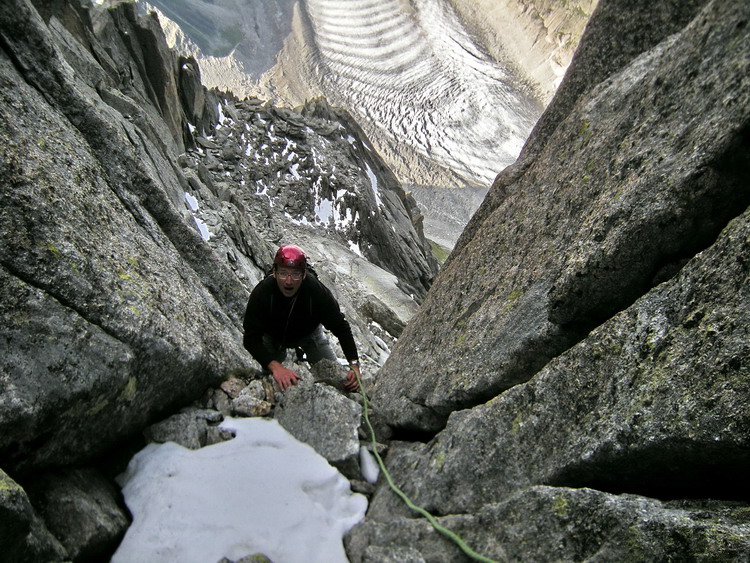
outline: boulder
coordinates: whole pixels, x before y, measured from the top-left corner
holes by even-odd
[[[614,495],[586,488],[579,489],[533,486],[516,492],[503,502],[486,505],[476,513],[445,516],[437,519],[440,524],[459,536],[473,552],[496,561],[532,562],[545,561],[644,561],[678,560],[743,561],[750,557],[750,522],[747,505],[719,503],[715,501],[663,501],[631,495]],[[355,527],[346,538],[347,555],[352,563],[369,562],[423,561],[450,562],[471,560],[455,543],[439,533],[424,519],[402,518],[388,523],[368,521]]]
[[[590,91],[556,128],[537,157],[501,174],[486,201],[442,269],[417,315],[409,323],[379,375],[371,397],[393,426],[433,433],[444,426],[450,412],[482,403],[533,376],[554,357],[585,337],[587,333],[679,270],[685,261],[710,245],[724,226],[748,206],[746,133],[750,122],[750,35],[746,25],[749,7],[746,2],[713,2],[700,12],[684,30],[666,39]]]
[[[233,399],[231,404],[233,414],[240,416],[269,416],[272,412],[274,398],[272,393],[269,397],[267,386],[261,380],[254,380],[242,389],[235,399]]]
[[[196,449],[232,438],[231,433],[217,426],[223,419],[222,413],[209,409],[200,409],[192,407],[187,407],[180,412],[152,425],[144,430],[144,436],[148,442],[163,443],[170,441],[189,449]]]
[[[349,391],[345,388],[345,383],[348,370],[337,362],[328,359],[324,359],[309,367],[310,371],[315,381],[315,382],[328,385],[336,389],[340,392],[345,394]]]
[[[362,409],[360,405],[329,385],[321,383],[313,383],[311,376],[301,380],[299,384],[288,389],[283,395],[273,415],[279,424],[297,439],[308,444],[317,452],[349,479],[360,479],[359,458],[360,444],[358,430],[361,423]]]
[[[405,324],[391,309],[375,296],[371,295],[367,295],[362,306],[364,312],[370,320],[376,323],[385,330],[388,334],[394,338],[398,338],[403,331]]]
[[[205,89],[201,82],[200,69],[194,57],[179,57],[177,61],[178,71],[178,91],[188,122],[199,128],[201,133],[209,129],[211,122],[209,112],[206,111],[206,102],[207,94]]]
[[[168,163],[177,148],[167,139],[154,145],[147,134],[105,103],[86,79],[100,77],[102,84],[132,92],[138,85],[122,86],[119,77],[84,70],[78,75],[70,64],[91,68],[93,57],[63,55],[74,50],[70,37],[66,38],[67,51],[57,47],[63,40],[59,26],[48,27],[28,1],[16,0],[0,6],[0,23],[7,52],[13,52],[13,62],[4,54],[0,59],[4,95],[0,105],[2,220],[3,243],[0,258],[2,285],[0,364],[3,391],[0,395],[0,449],[6,469],[15,471],[56,464],[73,464],[89,459],[143,428],[155,416],[199,396],[206,387],[221,380],[229,367],[248,365],[251,360],[241,344],[240,324],[246,291],[226,265],[219,262],[181,211],[183,190],[176,167]],[[97,48],[125,58],[115,42]],[[134,72],[145,90],[148,77]],[[143,123],[157,123],[144,113]]]

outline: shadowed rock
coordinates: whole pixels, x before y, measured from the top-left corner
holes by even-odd
[[[251,100],[243,101],[202,88],[194,61],[173,55],[152,15],[138,16],[132,4],[121,3],[111,9],[60,2],[38,11],[28,0],[12,0],[0,6],[0,77],[4,92],[0,105],[0,185],[3,246],[0,250],[0,316],[3,320],[0,341],[0,450],[5,468],[15,473],[52,465],[82,463],[198,397],[234,369],[252,367],[252,359],[242,346],[241,324],[249,290],[265,273],[279,237],[297,234],[313,258],[317,245],[335,249],[319,272],[336,289],[345,274],[353,288],[342,293],[341,303],[352,323],[362,353],[380,359],[382,339],[369,336],[368,321],[354,308],[367,277],[357,272],[337,272],[339,252],[350,252],[350,240],[340,233],[327,234],[328,225],[301,225],[327,197],[332,210],[343,180],[352,190],[335,208],[337,215],[366,216],[366,226],[352,231],[363,253],[390,270],[389,289],[399,283],[410,293],[424,295],[436,269],[403,191],[375,154],[360,147],[356,124],[326,119],[339,114],[323,102],[312,103],[303,114]],[[250,190],[239,168],[269,189],[265,196]],[[332,179],[324,193],[311,193],[312,176]],[[298,146],[299,182],[291,172],[291,144]],[[373,181],[388,192],[381,214]],[[240,160],[265,145],[262,163]],[[198,148],[195,139],[208,138],[216,149]],[[316,128],[334,136],[323,139]]]
[[[42,560],[49,561],[65,559],[67,555],[64,547],[46,528],[43,521],[34,510],[24,489],[3,471],[0,468],[0,537],[3,547],[3,556],[13,561],[33,563]]]
[[[437,515],[480,553],[502,561],[659,559],[676,549],[686,560],[709,552],[718,559],[746,559],[749,547],[746,514],[750,491],[744,474],[750,464],[749,365],[750,288],[750,195],[748,191],[750,110],[750,4],[739,1],[708,3],[682,31],[663,40],[585,92],[547,138],[529,147],[526,157],[501,174],[376,379],[373,400],[404,441],[419,430],[428,442],[393,442],[385,462],[397,485],[416,503]],[[378,560],[417,549],[424,560],[460,560],[457,549],[411,513],[389,488],[381,484],[372,499],[366,523],[352,532],[348,550],[353,560]]]
[[[110,481],[94,469],[68,469],[49,473],[36,480],[29,493],[35,506],[44,517],[48,528],[65,546],[69,558],[73,560],[85,560],[113,550],[122,538],[130,522],[125,509],[119,501],[119,493]]]

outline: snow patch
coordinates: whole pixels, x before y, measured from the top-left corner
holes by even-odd
[[[223,126],[227,125],[231,125],[231,120],[223,114],[223,107],[222,103],[217,105],[219,115],[218,119],[218,123],[216,127],[217,129]]]
[[[201,236],[204,241],[208,241],[211,237],[211,233],[203,220],[196,216],[193,216],[194,220]]]
[[[370,183],[378,208],[382,207],[382,200],[380,196],[378,182],[377,177],[369,165],[370,164],[365,163],[366,168],[366,172],[370,181]]]
[[[211,237],[211,233],[203,220],[198,216],[199,208],[198,200],[191,194],[187,192],[184,192],[184,199],[188,208],[191,212],[194,220],[201,236],[204,241],[208,241]]]
[[[184,197],[189,209],[194,212],[198,210],[198,203],[197,198],[196,198],[191,194],[187,192],[185,192]]]
[[[141,562],[160,563],[179,561],[183,563],[218,561],[224,557],[235,560],[251,554],[262,553],[274,561],[295,562],[348,562],[341,541],[345,533],[364,518],[367,502],[364,496],[350,492],[349,482],[309,446],[298,441],[284,430],[275,420],[226,418],[220,427],[233,431],[237,436],[232,440],[194,450],[187,449],[174,443],[150,444],[133,457],[124,473],[118,477],[127,504],[133,515],[133,522],[111,561],[115,563]]]
[[[360,446],[360,463],[362,475],[366,481],[372,484],[376,484],[380,471],[379,467],[373,456],[365,446]]]

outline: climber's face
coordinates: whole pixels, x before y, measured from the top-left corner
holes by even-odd
[[[282,267],[278,267],[274,274],[278,286],[282,294],[286,297],[293,297],[299,290],[306,274],[303,270]]]

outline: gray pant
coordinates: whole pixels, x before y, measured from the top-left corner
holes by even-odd
[[[283,344],[268,334],[263,334],[263,345],[272,353],[275,360],[283,363],[286,358],[288,348],[300,348],[304,351],[307,360],[310,364],[314,364],[325,358],[335,361],[337,360],[336,356],[327,338],[323,332],[323,325],[319,325],[307,336],[302,338],[296,342]]]

